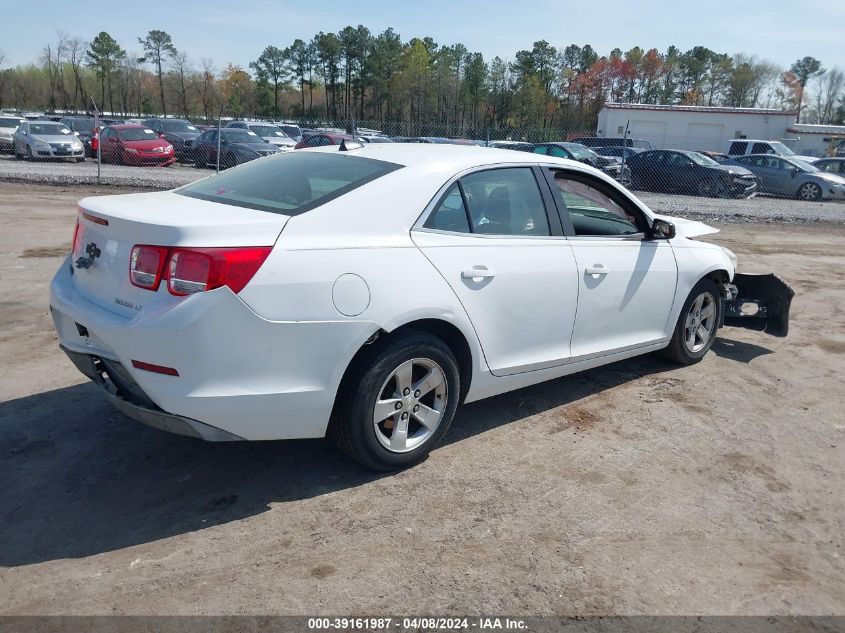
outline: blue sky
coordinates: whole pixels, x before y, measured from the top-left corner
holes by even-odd
[[[409,2],[312,0],[308,1],[233,0],[124,2],[72,3],[56,0],[40,0],[37,13],[31,4],[17,0],[0,0],[1,30],[0,49],[7,55],[3,67],[32,62],[58,29],[89,39],[102,29],[112,34],[130,53],[139,51],[136,37],[155,27],[170,32],[178,49],[185,49],[194,61],[209,56],[219,68],[230,62],[246,66],[268,43],[284,47],[297,37],[308,39],[319,31],[336,31],[346,25],[363,24],[376,33],[391,25],[403,38],[431,35],[440,44],[462,43],[472,51],[481,51],[488,59],[496,55],[511,60],[516,51],[544,38],[557,47],[589,43],[602,55],[617,46],[625,50],[635,45],[663,50],[672,43],[684,50],[700,44],[721,52],[754,54],[784,66],[807,54],[822,60],[826,67],[845,67],[845,0],[601,0],[508,0],[433,0]]]

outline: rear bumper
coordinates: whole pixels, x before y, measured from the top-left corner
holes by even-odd
[[[92,355],[72,351],[63,346],[60,346],[76,367],[101,388],[102,392],[116,408],[129,417],[148,426],[176,434],[201,439],[207,441],[236,441],[245,439],[231,433],[189,418],[168,413],[156,407],[118,363],[113,363]]]
[[[194,431],[184,433],[204,437],[212,432],[193,423],[200,423],[240,439],[255,440],[311,438],[324,436],[342,374],[359,348],[379,328],[371,322],[350,320],[326,321],[272,321],[260,317],[226,287],[198,294],[162,308],[142,309],[130,318],[115,314],[91,302],[75,288],[66,260],[51,283],[50,307],[61,346],[110,368],[110,383],[126,374],[125,384],[114,390],[125,402],[115,403],[132,417],[167,430],[189,427]],[[178,377],[135,368],[132,359],[178,369]],[[89,361],[85,361],[83,373],[93,379]]]
[[[774,336],[784,337],[788,334],[790,305],[795,294],[793,289],[775,273],[759,274],[736,273],[733,280],[735,288],[731,298],[724,301],[722,313],[725,325],[746,328],[765,332]]]

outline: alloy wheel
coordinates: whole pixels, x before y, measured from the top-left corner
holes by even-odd
[[[448,394],[446,375],[437,363],[427,358],[414,358],[404,362],[394,369],[382,385],[373,409],[373,425],[377,440],[387,450],[397,453],[410,452],[425,443],[440,425],[447,406]]]
[[[820,199],[822,194],[820,187],[814,183],[804,183],[799,189],[799,197],[804,200],[809,201],[816,201]]]
[[[684,343],[689,352],[696,353],[705,348],[714,334],[716,322],[716,305],[714,296],[709,292],[702,292],[693,302],[686,317],[684,335]]]

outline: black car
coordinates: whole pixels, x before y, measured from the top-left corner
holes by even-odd
[[[217,163],[218,139],[219,133],[220,161],[220,168],[226,168],[241,164],[257,158],[276,153],[280,150],[260,137],[254,132],[237,128],[215,128],[204,132],[193,142],[192,148],[196,168],[215,167]]]
[[[652,148],[651,144],[647,141],[643,139],[635,139],[630,137],[626,138],[620,137],[580,137],[572,139],[572,142],[583,145],[590,148],[595,149],[603,147],[620,147],[624,146],[636,148],[643,150]]]
[[[623,157],[623,152],[626,160],[635,154],[639,153],[644,150],[638,148],[617,146],[603,146],[599,147],[593,148],[595,152],[602,156],[621,158]]]
[[[173,146],[177,161],[181,163],[185,163],[194,161],[193,144],[201,132],[189,121],[185,119],[152,118],[144,120],[142,124],[150,128],[168,141]]]
[[[736,165],[723,165],[708,157],[696,152],[684,150],[648,150],[633,156],[626,161],[631,170],[632,188],[646,191],[715,197],[749,198],[756,193],[758,184],[756,176],[749,170]]]
[[[82,142],[85,148],[85,154],[89,157],[96,157],[96,152],[92,147],[92,137],[94,133],[95,119],[92,117],[66,117],[62,118],[60,122],[76,133],[79,138]]]
[[[601,156],[594,151],[578,143],[564,142],[548,142],[535,144],[532,151],[536,153],[570,159],[585,163],[602,171],[626,186],[630,185],[631,173],[627,165],[623,168],[620,158]]]

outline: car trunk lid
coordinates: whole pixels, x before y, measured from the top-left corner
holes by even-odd
[[[132,248],[136,245],[206,248],[273,246],[290,216],[249,209],[187,197],[171,192],[86,198],[80,202],[79,226],[71,261],[74,287],[85,297],[100,307],[122,316],[133,317],[139,310],[177,302],[185,298],[170,294],[163,282],[156,292],[135,286],[130,282],[129,269]]]

